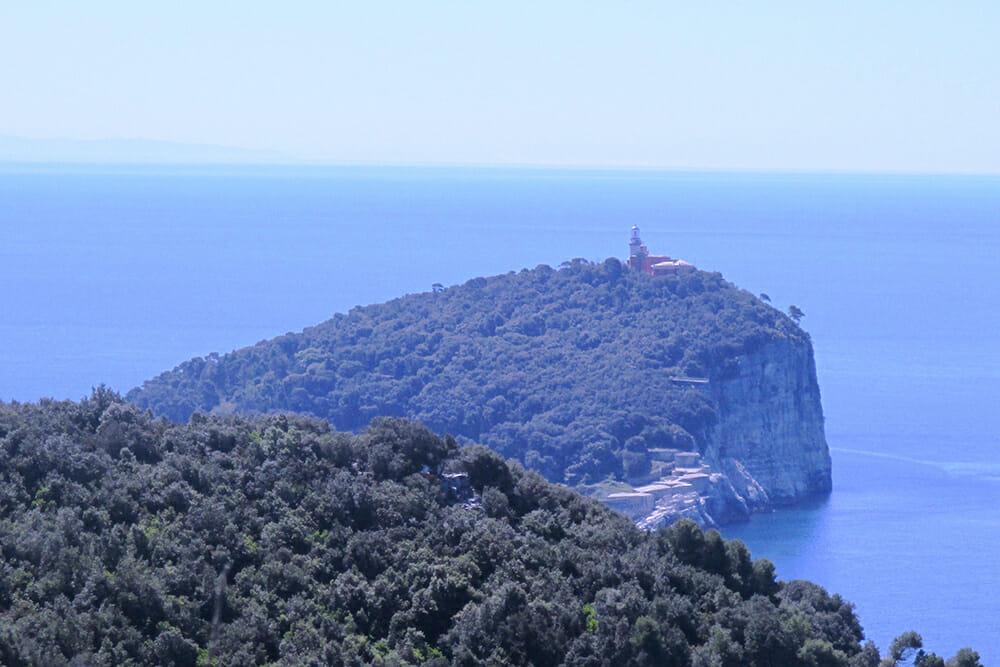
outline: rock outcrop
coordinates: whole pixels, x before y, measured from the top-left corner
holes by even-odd
[[[768,343],[755,352],[738,357],[735,364],[727,366],[727,373],[712,380],[709,391],[717,407],[718,420],[710,432],[705,458],[714,468],[725,473],[753,510],[765,505],[786,505],[831,490],[831,461],[824,433],[823,416],[812,348],[808,341],[794,342],[779,339]],[[766,500],[759,497],[761,489],[768,495]]]
[[[717,420],[704,436],[706,445],[700,469],[676,468],[659,480],[619,497],[650,495],[644,507],[633,502],[625,511],[644,529],[654,529],[687,517],[706,527],[748,519],[750,514],[793,503],[831,490],[831,462],[825,437],[821,402],[812,349],[808,340],[784,340],[771,341],[759,349],[736,358],[703,387],[715,405]],[[695,475],[703,482],[698,485],[687,484]]]

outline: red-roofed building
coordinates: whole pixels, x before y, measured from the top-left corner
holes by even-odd
[[[693,265],[682,260],[660,255],[650,255],[646,247],[641,240],[638,226],[633,226],[629,245],[630,251],[628,262],[629,267],[652,276],[671,274],[687,269],[694,269]]]

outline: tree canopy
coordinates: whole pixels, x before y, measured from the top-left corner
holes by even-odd
[[[873,665],[852,605],[809,582],[777,582],[770,562],[752,559],[744,546],[687,522],[645,534],[619,515],[477,445],[464,448],[407,420],[380,417],[359,435],[334,432],[325,422],[289,414],[249,418],[194,415],[186,426],[155,418],[102,389],[81,403],[0,404],[0,663],[7,665],[119,664],[472,665]]]
[[[195,411],[252,414],[285,410],[325,418],[341,430],[359,431],[375,416],[409,417],[464,441],[481,443],[542,473],[546,478],[573,486],[629,476],[630,471],[649,469],[649,448],[704,449],[707,435],[718,416],[712,396],[699,386],[672,381],[679,376],[721,379],[736,370],[736,358],[773,341],[809,346],[808,336],[784,314],[712,273],[693,271],[678,275],[651,277],[627,270],[617,259],[595,264],[576,259],[558,271],[546,266],[489,278],[476,278],[461,285],[356,309],[297,334],[290,334],[221,356],[193,359],[129,392],[128,400],[182,423]]]

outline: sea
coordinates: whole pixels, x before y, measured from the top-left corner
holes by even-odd
[[[755,556],[771,559],[781,579],[809,578],[853,603],[868,636],[884,651],[894,636],[912,628],[923,635],[925,648],[946,656],[972,645],[988,665],[1000,664],[1000,321],[1000,180],[999,176],[338,166],[171,166],[2,164],[0,170],[0,400],[80,399],[101,383],[122,392],[192,357],[228,351],[323,321],[350,308],[485,276],[577,259],[625,258],[631,226],[638,225],[649,251],[681,258],[768,298],[777,309],[797,305],[813,341],[834,469],[834,490],[829,497],[722,528],[725,537],[743,539]]]

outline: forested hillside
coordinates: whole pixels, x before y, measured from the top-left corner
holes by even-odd
[[[292,411],[328,419],[336,428],[357,431],[377,416],[406,416],[464,440],[478,442],[541,472],[549,479],[575,485],[640,476],[650,469],[650,448],[705,450],[710,431],[719,418],[715,402],[703,386],[675,382],[682,375],[722,380],[738,372],[738,358],[771,342],[782,341],[809,348],[808,336],[785,315],[713,274],[699,271],[654,278],[628,271],[617,259],[595,264],[577,260],[556,271],[546,266],[490,278],[477,278],[459,286],[356,309],[298,334],[290,334],[225,355],[194,359],[128,393],[128,400],[183,423],[195,411],[207,413]],[[814,491],[829,489],[829,464],[815,473]]]
[[[860,645],[863,634],[850,604],[807,582],[778,583],[768,561],[753,561],[744,546],[687,522],[649,534],[595,502],[549,482],[483,447],[463,448],[403,419],[378,419],[359,436],[333,432],[326,423],[299,416],[199,417],[186,426],[154,419],[102,389],[82,403],[0,404],[0,663],[5,665],[250,664],[327,665],[877,665],[877,651]]]

